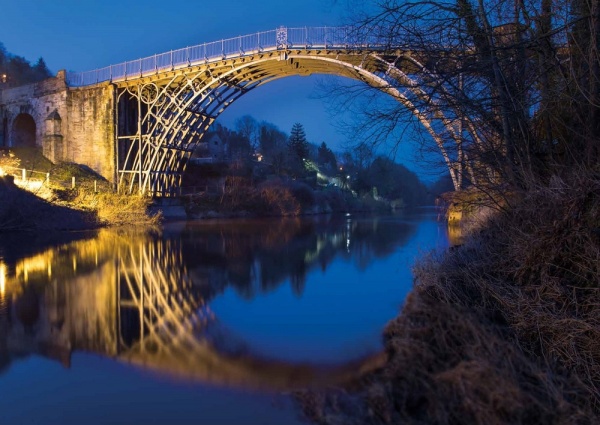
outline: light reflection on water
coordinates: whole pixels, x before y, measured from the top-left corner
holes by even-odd
[[[396,313],[412,284],[410,266],[419,253],[436,246],[447,246],[447,235],[432,212],[415,216],[382,218],[320,217],[307,219],[231,220],[167,224],[161,231],[104,230],[44,249],[21,246],[23,238],[0,239],[0,284],[0,374],[0,395],[9,390],[18,399],[32,392],[17,385],[34,376],[38,382],[72,388],[62,392],[72,394],[100,391],[103,402],[118,405],[124,387],[135,386],[137,403],[145,404],[161,391],[166,399],[186,400],[191,393],[218,386],[226,389],[210,392],[214,399],[246,404],[251,411],[263,402],[250,393],[240,398],[239,389],[260,389],[272,391],[345,381],[360,369],[368,369],[382,362],[380,335],[384,326]],[[282,415],[289,424],[289,414],[275,409],[262,410],[264,424]],[[68,373],[59,373],[51,364],[70,366]],[[42,399],[60,398],[61,390],[54,395],[41,394]],[[95,405],[93,395],[79,403]],[[106,371],[101,377],[96,376],[98,367]],[[12,409],[0,399],[0,408]],[[181,406],[179,413],[190,410],[190,406]],[[81,418],[71,411],[71,418]]]

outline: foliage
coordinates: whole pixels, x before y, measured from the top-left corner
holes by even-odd
[[[254,118],[249,115],[244,115],[236,120],[235,124],[237,133],[243,138],[248,141],[253,150],[257,150],[259,143],[259,124]]]
[[[226,180],[225,189],[222,194],[218,195],[205,192],[189,197],[186,208],[189,213],[195,216],[206,216],[219,215],[232,216],[261,215],[294,216],[301,213],[301,204],[294,196],[289,186],[277,181],[272,181],[256,186],[251,185],[247,178],[236,176],[228,176]]]
[[[303,126],[299,123],[295,123],[292,127],[288,143],[288,155],[289,167],[293,176],[298,177],[302,176],[305,170],[304,161],[308,159],[309,151],[309,147]]]
[[[300,160],[307,158],[309,153],[308,144],[303,126],[301,123],[295,123],[292,127],[289,139],[289,144],[290,154]]]
[[[274,161],[278,158],[283,157],[287,149],[287,141],[288,137],[285,133],[280,131],[277,127],[264,121],[260,126],[259,146],[261,152],[265,158],[265,161],[270,162]]]
[[[52,76],[44,60],[40,57],[37,62],[33,65],[24,58],[7,52],[3,44],[0,42],[0,75],[6,75],[6,82],[0,81],[0,89],[5,84],[10,87],[14,87],[37,82]]]
[[[375,187],[378,195],[389,200],[402,199],[405,205],[412,206],[422,205],[430,201],[427,188],[419,179],[416,174],[409,170],[405,166],[396,163],[387,157],[379,156],[366,168],[360,171],[358,174],[354,188],[361,193],[372,193]]]
[[[162,218],[160,214],[152,214],[149,212],[152,202],[151,198],[142,196],[119,194],[110,192],[94,193],[84,191],[80,191],[75,203],[83,205],[88,209],[95,211],[100,221],[104,225],[114,226],[135,225],[154,225],[159,224]]]
[[[19,167],[21,160],[17,157],[16,157],[14,153],[10,151],[6,151],[2,150],[0,153],[0,171],[1,169],[0,176],[2,173],[7,173],[10,168],[12,173],[12,169]]]
[[[318,149],[317,158],[317,162],[320,166],[324,168],[329,172],[337,172],[337,161],[335,155],[331,149],[327,145],[324,141]]]

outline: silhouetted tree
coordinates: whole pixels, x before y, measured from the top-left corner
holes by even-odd
[[[259,146],[259,124],[252,116],[248,115],[244,115],[236,120],[235,126],[237,131],[239,135],[248,140],[248,141],[253,149],[257,149]]]
[[[319,165],[323,167],[330,172],[337,170],[337,161],[335,155],[331,149],[327,145],[324,141],[318,149],[317,156],[317,161]]]
[[[307,141],[305,132],[303,126],[299,123],[295,123],[291,130],[289,141],[290,154],[301,160],[306,159],[309,153],[308,141]]]
[[[280,131],[277,127],[269,123],[263,122],[260,124],[259,139],[259,149],[261,154],[265,157],[265,161],[271,163],[276,159],[283,161],[283,159],[287,150],[287,143],[288,137],[284,132]]]
[[[303,126],[299,123],[295,123],[292,127],[288,144],[288,151],[289,167],[293,175],[297,177],[304,174],[304,162],[307,158],[309,153],[309,147]]]
[[[19,86],[36,82],[43,80],[52,76],[43,59],[44,58],[39,58],[35,65],[32,66],[25,58],[11,54],[6,49],[2,43],[0,43],[0,75],[7,75],[5,83],[12,87]]]
[[[600,159],[600,2],[587,0],[568,0],[561,2],[546,0],[523,1],[519,0],[455,0],[451,1],[403,0],[375,0],[359,21],[355,35],[359,38],[367,34],[392,47],[402,45],[406,53],[381,67],[385,84],[377,89],[392,93],[396,89],[398,104],[385,109],[369,106],[361,128],[380,140],[366,139],[370,144],[383,143],[396,128],[414,123],[416,117],[426,115],[439,138],[423,145],[426,153],[433,149],[443,154],[456,190],[472,184],[484,189],[504,190],[526,189],[530,183],[543,180],[573,164],[593,167]],[[402,96],[409,98],[412,106],[402,103]]]

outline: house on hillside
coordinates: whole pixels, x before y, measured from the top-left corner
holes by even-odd
[[[217,133],[208,133],[197,146],[192,154],[190,161],[193,163],[198,164],[220,162],[226,161],[226,144]]]

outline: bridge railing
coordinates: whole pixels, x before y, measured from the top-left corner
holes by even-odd
[[[288,28],[282,27],[276,29],[198,45],[163,53],[94,70],[80,73],[68,72],[67,77],[67,83],[71,86],[85,86],[107,81],[120,81],[152,74],[160,71],[178,69],[188,66],[235,57],[241,57],[263,51],[271,51],[292,48],[314,49],[321,48],[332,48],[355,49],[375,46],[384,44],[375,32],[360,35],[356,30],[350,27],[316,27]]]

